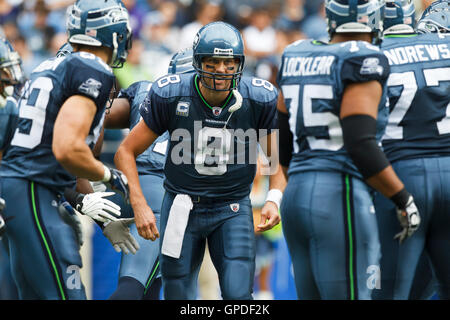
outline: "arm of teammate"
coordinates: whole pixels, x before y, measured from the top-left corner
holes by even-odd
[[[280,89],[279,93],[277,105],[278,120],[279,134],[279,159],[282,171],[287,182],[288,178],[288,174],[287,174],[290,161],[291,161],[293,149],[293,135],[290,130],[289,119],[289,115],[285,104],[284,97]]]
[[[282,194],[286,185],[286,181],[280,166],[279,165],[277,136],[278,134],[275,129],[271,134],[260,138],[260,143],[261,147],[267,159],[269,159],[269,167],[266,166],[261,168],[261,174],[269,174],[269,191],[264,205],[261,211],[260,222],[255,229],[256,232],[261,232],[269,230],[280,222],[279,210],[281,202]]]
[[[341,111],[340,115],[345,147],[368,184],[390,199],[396,204],[398,212],[398,218],[403,229],[396,237],[402,241],[413,234],[420,224],[420,217],[412,196],[405,189],[403,184],[396,174],[383,152],[376,142],[375,138],[376,130],[376,121],[380,99],[382,95],[382,89],[381,84],[377,81],[374,80],[366,82],[349,84],[345,89],[341,104]]]
[[[107,129],[122,129],[130,127],[130,104],[127,98],[115,98],[113,103],[108,113],[106,113],[105,118],[104,127]]]
[[[116,167],[124,172],[128,179],[130,191],[130,202],[134,213],[136,226],[139,234],[146,239],[154,240],[159,238],[159,232],[156,225],[156,220],[152,210],[148,205],[142,191],[139,181],[136,163],[136,157],[147,149],[156,139],[159,136],[149,128],[142,119],[130,132],[120,145],[115,155],[114,160]]]
[[[85,142],[86,137],[88,136],[90,127],[96,112],[96,107],[94,101],[84,96],[78,95],[74,95],[67,99],[62,106],[55,121],[53,136],[52,150],[58,162],[67,170],[74,175],[80,178],[85,178],[92,181],[96,181],[101,180],[110,186],[115,191],[119,193],[128,201],[128,189],[126,177],[118,170],[106,167],[103,163],[95,158],[89,147]]]
[[[54,154],[59,163],[67,170],[74,175],[80,178],[85,178],[89,180],[102,180],[104,175],[105,170],[102,162],[95,159],[89,147],[85,142],[86,137],[88,136],[90,127],[96,112],[96,107],[93,101],[86,97],[79,95],[75,95],[66,100],[59,112],[54,125],[53,141],[52,148]]]

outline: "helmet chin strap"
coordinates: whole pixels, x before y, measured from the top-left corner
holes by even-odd
[[[226,127],[232,115],[238,110],[242,107],[242,103],[243,99],[242,96],[237,89],[233,89],[232,92],[236,100],[236,101],[228,110],[228,111],[230,114],[223,128],[224,129],[226,129]]]
[[[117,33],[113,33],[113,40],[112,38],[113,48],[114,48],[113,51],[111,59],[110,66],[112,66],[115,62],[117,58],[118,50]]]
[[[0,108],[4,108],[6,105],[7,101],[7,97],[12,96],[12,95],[14,91],[14,87],[12,86],[6,86],[4,89],[2,94],[0,94]]]

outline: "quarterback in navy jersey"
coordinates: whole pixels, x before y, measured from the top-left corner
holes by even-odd
[[[207,241],[212,260],[218,272],[223,299],[252,299],[252,292],[255,264],[255,247],[253,220],[249,195],[256,168],[257,142],[266,147],[266,154],[271,158],[277,155],[276,132],[277,124],[276,119],[277,89],[267,81],[254,78],[241,78],[244,61],[242,36],[233,26],[222,22],[214,22],[201,28],[195,38],[193,48],[193,64],[196,74],[167,75],[155,81],[141,108],[142,121],[136,125],[120,146],[115,157],[116,166],[126,174],[129,179],[131,201],[139,234],[145,238],[155,240],[160,234],[155,225],[152,210],[148,207],[139,184],[136,168],[129,164],[160,135],[167,131],[170,135],[168,151],[164,170],[166,191],[161,209],[161,251],[160,260],[164,295],[165,299],[195,299],[198,274]],[[275,169],[271,179],[272,197],[268,199],[262,211],[260,224],[256,226],[257,231],[263,231],[271,228],[279,222],[278,205],[281,200],[283,185],[281,171]]]
[[[410,239],[400,246],[391,239],[398,230],[398,226],[394,222],[395,208],[390,201],[378,193],[374,201],[380,228],[380,236],[382,253],[381,266],[381,290],[373,296],[382,299],[403,299],[422,297],[412,291],[414,276],[430,280],[432,270],[426,267],[426,261],[419,260],[429,257],[437,283],[436,290],[441,299],[450,299],[450,254],[448,248],[450,241],[450,215],[448,203],[450,198],[450,115],[448,110],[450,106],[450,1],[436,1],[425,10],[417,25],[418,35],[414,30],[414,10],[408,15],[408,8],[414,5],[395,1],[399,19],[385,19],[386,29],[381,47],[391,66],[391,73],[388,80],[388,95],[390,103],[390,116],[382,142],[383,148],[395,171],[413,196],[422,217],[421,227]]]
[[[76,231],[58,211],[58,206],[65,188],[74,188],[77,177],[103,181],[127,196],[128,191],[124,177],[120,172],[106,167],[94,157],[90,148],[94,146],[102,125],[106,105],[114,79],[111,66],[119,66],[125,61],[130,44],[131,34],[127,10],[119,0],[93,1],[79,0],[69,9],[68,24],[68,39],[75,51],[72,55],[46,60],[34,70],[22,93],[20,101],[18,122],[8,150],[2,162],[1,175],[1,196],[12,205],[6,207],[4,214],[9,221],[6,231],[10,252],[11,266],[21,299],[86,299],[86,294],[80,277],[81,259]]]
[[[371,299],[372,290],[379,285],[379,266],[380,250],[377,226],[370,189],[365,182],[394,200],[399,210],[401,224],[404,228],[398,236],[402,241],[412,234],[418,226],[419,218],[412,198],[394,172],[378,144],[383,134],[387,118],[385,86],[389,71],[388,61],[378,47],[372,45],[371,41],[379,39],[382,25],[384,2],[376,0],[330,0],[325,3],[330,43],[306,40],[296,42],[288,46],[284,51],[277,81],[281,89],[284,102],[279,104],[280,138],[280,162],[288,176],[288,182],[281,207],[284,233],[292,259],[298,299]]]

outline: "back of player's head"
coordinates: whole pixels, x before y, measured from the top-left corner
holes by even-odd
[[[62,57],[72,53],[73,52],[73,48],[69,42],[68,42],[64,44],[57,50],[56,57]]]
[[[19,84],[24,81],[24,74],[21,66],[22,62],[20,57],[18,53],[14,50],[9,41],[4,38],[0,38],[0,77],[2,92],[0,92],[0,107],[4,107],[6,104],[6,97],[12,95],[14,91],[13,85]]]
[[[6,98],[14,93],[14,85],[21,83],[25,80],[25,77],[22,68],[22,60],[17,52],[13,48],[9,42],[9,41],[4,38],[0,38],[0,79],[1,83],[0,102],[0,108],[3,108],[6,104]]]
[[[200,77],[210,78],[215,79],[221,73],[216,73],[208,72],[202,69],[202,61],[205,57],[228,58],[239,59],[239,63],[236,72],[226,76],[233,76],[232,86],[228,89],[233,89],[237,86],[242,74],[245,59],[244,54],[244,45],[242,37],[239,31],[230,24],[222,22],[212,22],[202,27],[195,36],[193,46],[193,67]]]
[[[77,44],[97,47],[104,46],[110,48],[113,52],[111,61],[110,63],[112,67],[121,67],[125,61],[129,50],[131,48],[132,36],[128,12],[123,3],[119,0],[77,0],[75,4],[68,10],[68,18],[67,25],[69,41],[72,45]]]
[[[177,74],[190,73],[195,71],[192,64],[193,60],[193,50],[189,48],[180,51],[174,54],[171,59],[168,70],[168,73],[173,74]]]
[[[371,33],[376,38],[380,37],[383,27],[384,5],[384,1],[380,0],[326,0],[325,7],[328,26],[328,31],[330,38],[337,33]]]
[[[415,8],[413,0],[387,0],[386,2],[384,19],[383,26],[385,35],[389,34],[412,33],[414,32],[416,23],[415,18]]]
[[[440,1],[433,2],[430,6],[426,8],[418,22],[417,27],[417,33],[450,33],[450,0],[438,0]]]

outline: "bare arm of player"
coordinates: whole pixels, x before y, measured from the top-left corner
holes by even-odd
[[[158,136],[141,120],[130,132],[120,145],[115,155],[114,160],[116,167],[124,173],[128,179],[130,194],[130,202],[134,213],[136,226],[139,234],[144,238],[154,241],[159,237],[159,232],[156,226],[156,219],[151,209],[148,205],[142,191],[139,180],[136,164],[136,157],[147,149],[155,140]]]
[[[281,195],[286,185],[286,182],[279,164],[278,153],[278,131],[273,131],[272,133],[260,139],[260,144],[263,151],[269,162],[261,167],[261,174],[265,175],[269,174],[269,192],[273,192],[273,190],[279,190]],[[279,203],[274,202],[271,200],[267,199],[261,211],[260,222],[255,229],[256,232],[261,232],[269,230],[280,222],[279,209]]]
[[[102,180],[105,170],[102,162],[95,159],[91,150],[84,140],[88,136],[90,127],[95,115],[96,107],[92,100],[84,96],[76,95],[67,99],[62,106],[56,118],[54,126],[52,150],[58,162],[67,170],[74,175],[80,178],[85,178],[93,181]]]
[[[129,101],[125,98],[115,98],[109,112],[105,113],[105,118],[104,127],[107,129],[122,129],[130,127],[130,106]]]
[[[87,179],[81,178],[77,178],[76,189],[77,192],[85,194],[93,193],[94,191],[91,185]]]
[[[369,82],[349,84],[346,88],[342,100],[340,118],[342,119],[349,116],[358,115],[367,115],[375,119],[377,119],[378,107],[382,94],[382,88],[380,83],[376,81],[369,81]],[[391,164],[379,172],[367,178],[366,182],[385,196],[389,198],[404,188],[403,184],[394,171]]]

